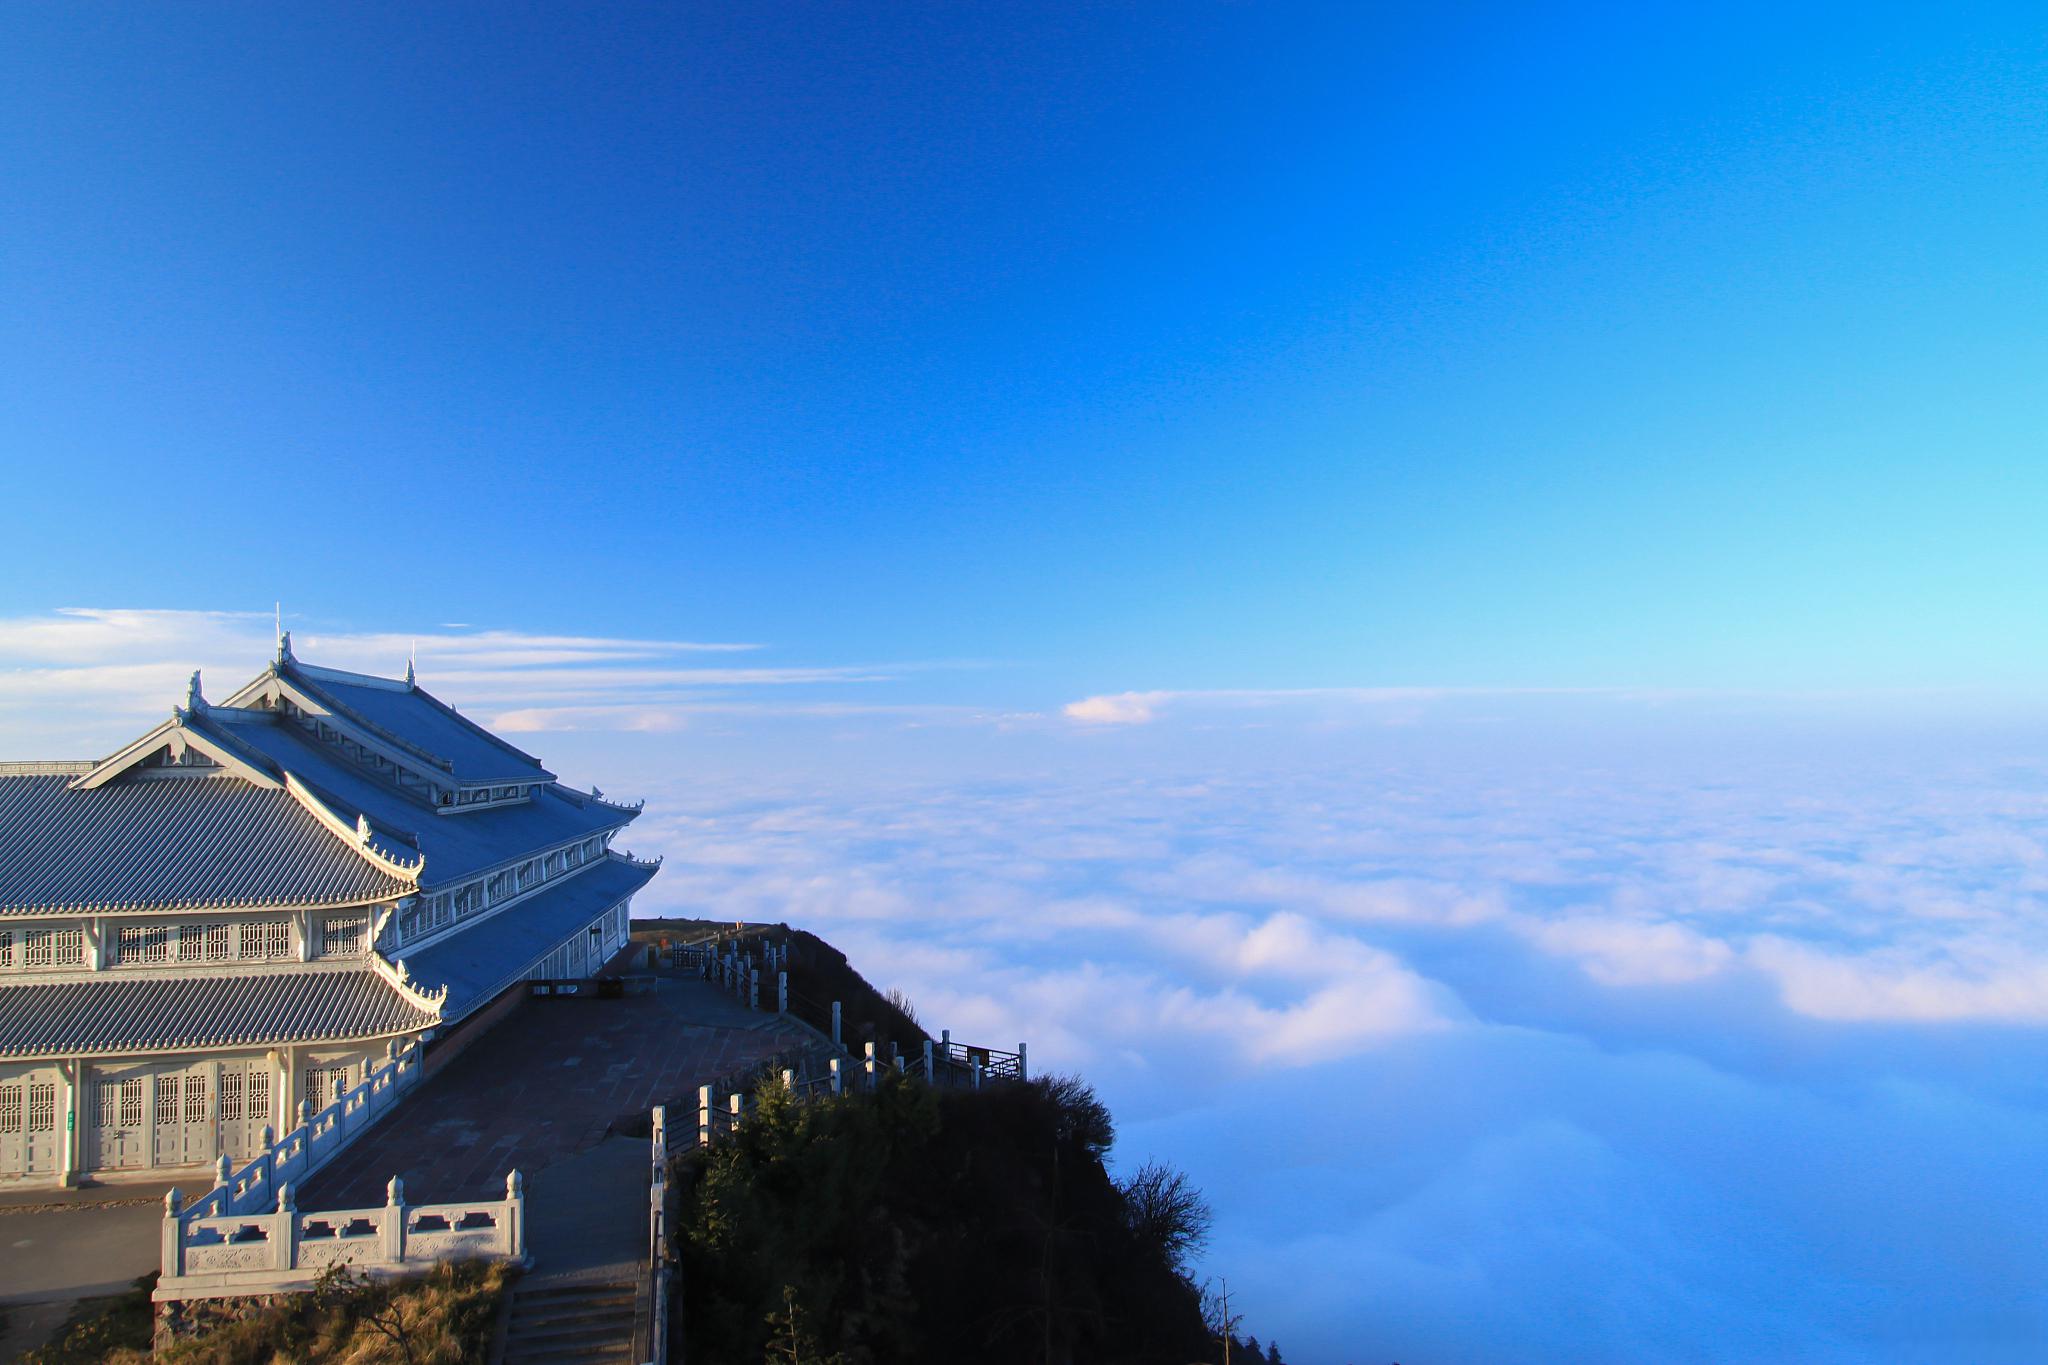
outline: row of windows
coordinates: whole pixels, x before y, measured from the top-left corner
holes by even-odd
[[[134,924],[118,926],[113,960],[120,965],[145,965],[175,962],[185,964],[236,961],[267,961],[293,957],[288,921],[280,918],[232,923]]]
[[[75,928],[0,929],[0,968],[55,968],[84,966],[86,959],[83,929]]]
[[[295,957],[288,919],[273,918],[239,922],[152,923],[124,924],[116,927],[110,958],[113,965],[200,965],[214,963],[287,960]],[[43,969],[82,968],[88,964],[84,930],[79,927],[57,928],[0,928],[0,969]],[[319,950],[322,957],[359,956],[368,950],[368,916],[357,913],[327,917],[320,926]]]
[[[593,836],[579,844],[538,857],[451,890],[419,898],[400,912],[399,930],[401,941],[411,941],[531,889],[602,854],[603,836]]]

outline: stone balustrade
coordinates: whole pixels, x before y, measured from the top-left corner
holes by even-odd
[[[217,1296],[293,1292],[309,1288],[322,1273],[339,1264],[366,1276],[401,1274],[448,1259],[487,1258],[526,1264],[523,1181],[516,1169],[507,1178],[505,1199],[418,1205],[405,1203],[403,1182],[394,1176],[387,1187],[387,1204],[377,1208],[313,1211],[296,1208],[289,1183],[279,1185],[273,1212],[193,1217],[175,1189],[167,1193],[163,1233],[163,1272],[153,1297],[158,1303]]]
[[[421,1045],[415,1040],[401,1050],[395,1042],[389,1046],[385,1062],[351,1090],[337,1083],[335,1100],[315,1113],[309,1100],[301,1102],[298,1126],[278,1140],[266,1125],[263,1150],[237,1172],[225,1155],[218,1160],[214,1189],[184,1205],[183,1216],[188,1220],[225,1217],[273,1207],[281,1186],[303,1182],[387,1112],[423,1077]]]

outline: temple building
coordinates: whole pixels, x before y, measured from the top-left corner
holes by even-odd
[[[288,1130],[302,1100],[321,1106],[398,1041],[424,1039],[427,1058],[484,1027],[535,978],[586,978],[628,943],[630,900],[657,868],[610,847],[639,809],[563,785],[538,762],[419,688],[410,665],[402,682],[310,666],[293,658],[287,633],[270,668],[219,705],[204,700],[198,675],[172,717],[101,762],[0,764],[0,1182],[67,1183],[128,1173],[155,1176],[254,1153],[265,1125]]]

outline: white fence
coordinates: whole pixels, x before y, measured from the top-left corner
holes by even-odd
[[[266,1126],[264,1149],[237,1172],[225,1155],[218,1160],[214,1188],[186,1204],[176,1189],[167,1194],[158,1302],[225,1293],[268,1292],[302,1288],[329,1265],[346,1262],[367,1272],[390,1272],[440,1258],[481,1255],[519,1260],[525,1258],[522,1197],[514,1171],[504,1200],[452,1205],[403,1205],[401,1183],[392,1180],[386,1207],[314,1212],[294,1208],[290,1189],[320,1169],[393,1108],[424,1076],[421,1045],[416,1041],[401,1049],[393,1042],[383,1063],[350,1090],[337,1083],[335,1100],[315,1113],[309,1100],[301,1103],[299,1125],[277,1140]]]
[[[504,1200],[428,1205],[405,1204],[402,1181],[395,1177],[388,1183],[386,1205],[374,1208],[306,1212],[295,1208],[289,1184],[280,1186],[274,1212],[191,1217],[174,1189],[167,1194],[163,1236],[163,1273],[153,1297],[159,1302],[222,1295],[286,1292],[308,1288],[321,1272],[340,1264],[366,1275],[399,1274],[445,1259],[484,1257],[525,1263],[524,1198],[521,1175],[515,1170],[508,1176]]]
[[[423,1077],[421,1046],[416,1040],[400,1050],[395,1042],[388,1047],[386,1061],[352,1089],[343,1090],[338,1082],[336,1098],[315,1114],[309,1101],[301,1101],[299,1126],[276,1141],[267,1125],[264,1130],[265,1148],[237,1173],[225,1155],[219,1158],[214,1189],[185,1206],[182,1216],[188,1221],[239,1214],[274,1207],[279,1189],[287,1183],[302,1183],[392,1108]]]

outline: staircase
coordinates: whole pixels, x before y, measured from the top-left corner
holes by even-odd
[[[639,1309],[634,1280],[546,1279],[525,1281],[514,1290],[502,1340],[504,1365],[578,1365],[614,1362],[629,1365],[636,1361],[635,1332]]]

